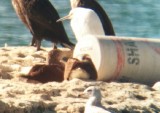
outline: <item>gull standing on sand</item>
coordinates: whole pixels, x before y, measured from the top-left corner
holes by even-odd
[[[71,26],[77,40],[81,39],[80,38],[89,34],[94,35],[105,35],[104,28],[103,30],[102,24],[98,16],[93,10],[85,8],[83,8],[77,7],[79,8],[75,8],[70,11],[69,15],[66,16],[58,20],[57,21],[57,22],[62,21],[68,19],[72,20],[71,21]]]
[[[108,110],[103,106],[102,107],[101,101],[101,97],[102,99],[100,89],[94,86],[91,86],[89,87],[88,88],[84,90],[83,94],[90,96],[89,97],[89,98],[85,106],[85,110],[84,113],[113,113]]]
[[[115,34],[111,21],[109,17],[105,11],[98,2],[97,0],[70,0],[71,7],[72,9],[78,7],[88,8],[94,10],[99,17],[101,21],[105,34],[106,35],[110,35],[114,36]]]

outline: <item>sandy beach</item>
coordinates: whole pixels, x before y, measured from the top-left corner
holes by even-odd
[[[86,81],[75,79],[68,81],[64,81],[60,83],[55,81],[43,84],[39,83],[38,84],[28,83],[24,80],[18,77],[21,75],[25,75],[32,66],[36,64],[47,64],[47,57],[48,53],[52,48],[43,48],[43,51],[36,51],[36,48],[32,47],[25,46],[23,47],[1,47],[0,50],[0,109],[0,113],[83,113],[85,104],[88,98],[84,97],[78,97],[78,95],[84,91],[87,87],[92,86],[97,86],[101,89],[103,98],[102,99],[102,103],[105,107],[118,113],[156,113],[160,112],[160,91],[158,91],[158,88],[156,89],[146,85],[135,83],[128,83],[110,82],[110,83],[99,81]]]

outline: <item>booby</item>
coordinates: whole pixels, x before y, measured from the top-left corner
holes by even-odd
[[[64,79],[64,65],[59,63],[60,64],[55,64],[57,63],[50,65],[41,64],[37,64],[32,67],[28,74],[24,76],[21,76],[19,77],[24,78],[28,81],[26,82],[40,83],[44,83],[56,81],[57,82],[62,82]],[[34,81],[36,82],[33,82]]]
[[[54,7],[52,5],[49,0],[12,0],[12,4],[18,16],[25,25],[30,31],[33,36],[32,43],[31,45],[33,46],[37,46],[37,50],[40,50],[41,42],[44,39],[50,41],[54,43],[54,47],[56,48],[57,43],[60,43],[62,46],[67,47],[72,49],[74,48],[74,44],[70,42],[68,37],[63,26],[62,22],[57,23],[56,20],[60,18],[59,17],[58,13]]]
[[[96,68],[95,67],[91,59],[92,58],[87,57],[89,56],[84,55],[81,60],[75,59],[77,58],[72,58],[68,59],[68,60],[65,66],[64,77],[65,80],[70,80],[76,78],[82,79],[85,80],[96,80],[98,75],[97,74]]]
[[[114,36],[115,34],[113,27],[113,26],[109,17],[105,11],[102,7],[97,1],[98,0],[70,0],[71,7],[72,9],[78,7],[88,8],[94,10],[99,17],[101,21],[103,28],[105,32],[105,35],[110,35]]]
[[[71,21],[71,26],[77,40],[78,40],[83,37],[89,34],[94,35],[105,35],[105,33],[101,22],[98,16],[93,10],[85,8],[83,8],[77,7],[79,8],[75,8],[71,10],[67,16],[60,18],[62,19],[57,20],[57,22],[62,21],[68,19],[72,20]]]

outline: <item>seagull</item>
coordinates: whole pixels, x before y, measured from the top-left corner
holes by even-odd
[[[98,16],[94,11],[90,9],[77,7],[78,8],[73,8],[67,16],[63,17],[58,20],[57,21],[57,22],[62,21],[68,19],[72,20],[71,21],[71,26],[77,40],[81,39],[84,35],[85,36],[89,34],[94,35],[105,35],[105,33],[101,22]]]
[[[72,9],[78,7],[88,8],[94,10],[99,17],[100,19],[105,32],[105,35],[110,35],[114,36],[115,34],[112,24],[110,19],[105,11],[97,1],[98,0],[70,0],[71,7]]]
[[[36,46],[38,51],[39,49],[40,51],[41,41],[44,39],[50,41],[54,43],[54,48],[56,48],[57,43],[60,43],[63,47],[67,47],[71,49],[75,48],[74,47],[74,44],[70,42],[68,37],[63,26],[62,22],[58,23],[57,24],[56,20],[59,19],[59,15],[55,8],[52,5],[49,0],[12,0],[12,4],[15,11],[20,19],[24,24],[30,31],[33,36],[32,42],[31,46]]]
[[[88,88],[84,90],[83,94],[90,96],[89,97],[88,101],[86,102],[85,109],[84,113],[112,113],[112,112],[108,110],[103,106],[102,107],[101,101],[101,97],[102,99],[100,89],[99,88],[94,86],[91,86],[89,87]]]

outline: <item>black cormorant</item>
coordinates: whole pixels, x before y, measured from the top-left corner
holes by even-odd
[[[37,47],[37,50],[40,50],[41,42],[44,39],[48,40],[54,43],[54,47],[56,47],[56,44],[59,43],[63,46],[66,47],[73,49],[74,48],[74,44],[70,42],[68,37],[63,26],[62,22],[57,23],[56,20],[60,18],[59,17],[58,13],[54,7],[52,5],[49,0],[12,0],[12,3],[15,10],[18,16],[25,25],[30,31],[33,36],[32,42],[31,45]]]

